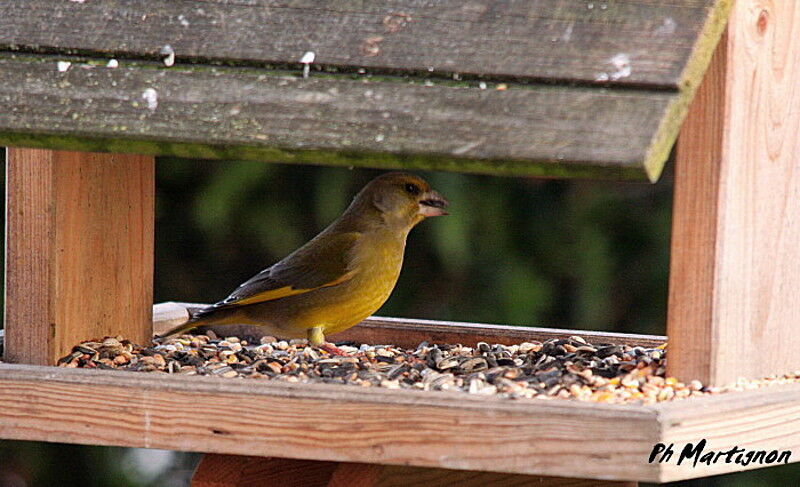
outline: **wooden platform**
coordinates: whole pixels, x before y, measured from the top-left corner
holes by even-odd
[[[800,459],[800,385],[767,387],[759,390],[665,403],[653,406],[611,405],[562,400],[509,400],[458,393],[378,389],[322,384],[292,384],[258,380],[242,380],[1,364],[0,377],[0,438],[153,448],[257,456],[385,464],[598,479],[661,482],[739,471],[743,467],[722,462],[711,466],[648,463],[654,444],[708,441],[707,450],[727,450],[734,446],[750,449],[792,449],[792,461]],[[451,342],[498,337],[498,327],[435,322],[374,319],[349,331],[351,339],[375,338],[384,323],[393,337],[404,336],[400,331],[437,329],[437,338]],[[514,327],[516,340],[573,335],[575,330],[549,330]],[[619,336],[596,333],[589,338],[596,341],[621,341]],[[659,343],[664,337],[629,337],[648,345]]]

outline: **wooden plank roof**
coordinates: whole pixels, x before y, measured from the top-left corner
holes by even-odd
[[[671,147],[692,94],[702,75],[728,15],[729,0],[617,0],[595,1],[549,0],[498,2],[490,0],[394,0],[389,2],[162,0],[81,2],[6,0],[0,3],[0,143],[47,147],[384,167],[423,168],[485,173],[656,179]],[[315,53],[310,77],[304,80],[300,60],[308,52]],[[167,67],[161,61],[170,50],[175,53],[175,66]],[[105,65],[110,58],[118,60],[118,69]]]

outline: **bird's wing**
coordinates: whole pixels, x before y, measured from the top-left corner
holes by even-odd
[[[254,304],[278,299],[294,295],[306,293],[315,289],[334,286],[350,280],[357,272],[353,265],[353,248],[361,235],[358,231],[338,234],[321,234],[281,261],[262,271],[241,285],[224,300],[202,310],[197,314],[202,314],[224,308]]]

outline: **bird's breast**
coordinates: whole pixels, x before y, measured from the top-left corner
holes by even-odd
[[[405,243],[404,239],[400,242],[376,238],[365,238],[356,250],[357,254],[355,265],[358,270],[353,279],[339,286],[336,294],[340,294],[327,310],[327,316],[321,317],[326,323],[326,333],[332,333],[346,329],[356,324],[372,314],[383,305],[393,290],[399,276],[402,265]]]
[[[395,239],[373,239],[377,241],[366,240],[363,244],[366,248],[363,253],[364,259],[363,264],[359,265],[365,285],[373,288],[373,292],[379,295],[387,297],[394,287],[401,271],[404,253],[405,240],[399,241]]]

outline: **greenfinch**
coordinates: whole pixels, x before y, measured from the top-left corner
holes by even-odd
[[[343,214],[313,239],[283,259],[260,272],[239,286],[224,300],[196,311],[187,322],[165,333],[162,337],[186,332],[197,327],[235,324],[258,325],[268,334],[284,338],[307,338],[311,344],[336,354],[342,352],[325,340],[325,335],[342,331],[355,325],[376,311],[387,300],[397,281],[401,270],[407,237],[411,229],[426,218],[445,215],[448,201],[421,178],[407,173],[394,172],[379,176],[368,183],[355,197]]]

